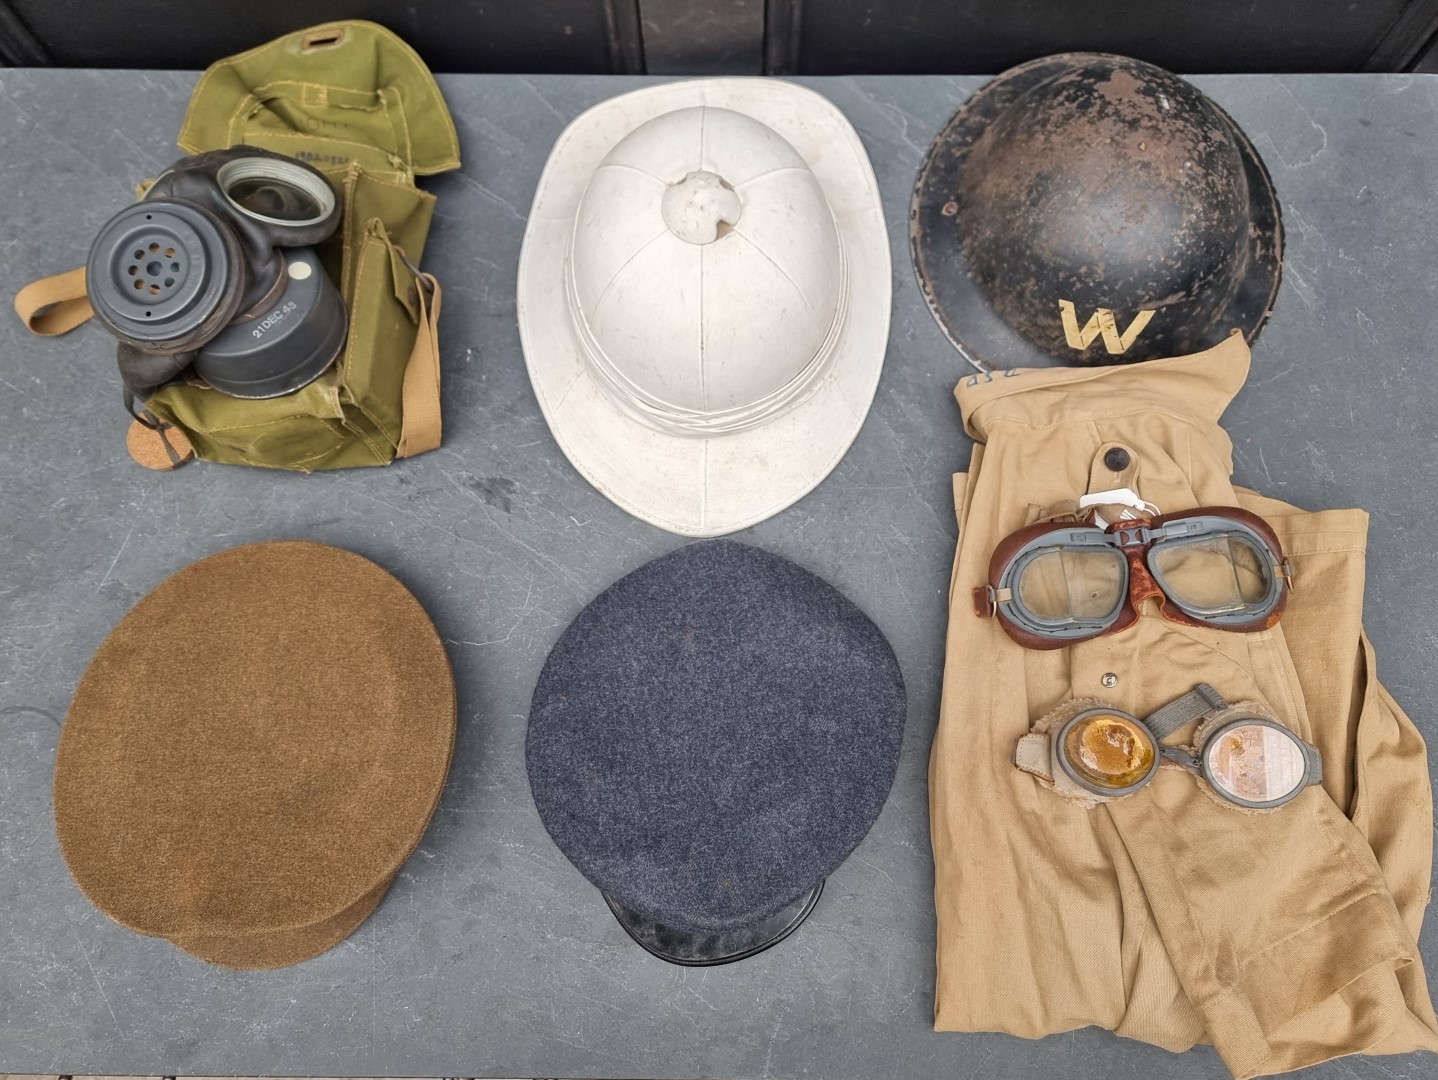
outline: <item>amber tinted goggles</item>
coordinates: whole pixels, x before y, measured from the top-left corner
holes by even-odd
[[[974,589],[975,611],[981,617],[996,617],[1017,643],[1034,649],[1053,649],[1125,629],[1135,623],[1141,601],[1154,598],[1163,617],[1172,622],[1242,632],[1264,630],[1278,623],[1291,585],[1291,570],[1272,528],[1258,516],[1236,507],[1203,507],[1150,518],[1118,522],[1105,528],[1080,522],[1035,524],[1015,532],[999,544],[990,563],[988,584]]]
[[[1134,794],[1155,778],[1162,758],[1199,775],[1222,800],[1246,809],[1271,810],[1296,797],[1305,787],[1320,783],[1323,774],[1321,753],[1255,704],[1229,706],[1211,685],[1201,684],[1143,720],[1104,703],[1080,709],[1055,731],[1037,729],[1021,738],[1015,753],[1014,765],[1043,779],[1067,794],[1078,793],[1105,801]],[[1194,720],[1200,721],[1190,747],[1167,745],[1163,740]]]

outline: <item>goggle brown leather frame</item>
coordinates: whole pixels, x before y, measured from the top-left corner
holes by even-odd
[[[1007,634],[1022,647],[1040,650],[1055,649],[1125,630],[1136,622],[1141,601],[1155,598],[1161,616],[1168,621],[1193,627],[1215,627],[1217,623],[1187,614],[1160,586],[1146,560],[1150,549],[1167,538],[1150,535],[1173,521],[1206,516],[1227,519],[1246,527],[1263,540],[1273,558],[1278,594],[1275,605],[1264,615],[1247,622],[1224,622],[1220,628],[1230,632],[1259,632],[1278,624],[1292,586],[1292,569],[1271,526],[1257,514],[1232,506],[1206,506],[1160,515],[1116,522],[1106,527],[1080,521],[1048,521],[1026,526],[1003,539],[993,553],[988,572],[988,584],[973,589],[974,611],[980,617],[997,617]],[[1077,529],[1089,529],[1118,538],[1114,545],[1126,558],[1128,590],[1112,622],[1092,633],[1060,637],[1041,635],[1017,624],[1005,614],[999,586],[1011,562],[1031,542],[1049,533],[1071,532]]]

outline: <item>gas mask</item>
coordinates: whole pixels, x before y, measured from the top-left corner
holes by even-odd
[[[127,408],[143,422],[133,405],[181,374],[235,398],[270,398],[293,392],[316,379],[336,359],[346,340],[347,320],[342,296],[322,269],[313,246],[333,235],[343,211],[335,190],[321,173],[300,161],[253,147],[240,146],[182,158],[160,176],[141,200],[118,213],[103,226],[91,248],[86,267],[86,289],[97,319],[120,341],[117,354]]]

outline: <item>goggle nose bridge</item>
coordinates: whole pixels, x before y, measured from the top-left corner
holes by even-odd
[[[1109,529],[1116,545],[1126,551],[1131,548],[1146,548],[1161,537],[1162,530],[1154,530],[1148,523],[1144,522],[1139,524],[1119,523]]]
[[[1163,758],[1178,765],[1187,771],[1198,776],[1202,776],[1202,762],[1200,756],[1189,752],[1184,747],[1159,744],[1159,755]]]
[[[1128,563],[1128,600],[1136,611],[1142,601],[1154,598],[1162,608],[1171,599],[1158,582],[1147,562],[1147,554],[1151,546],[1154,530],[1144,527],[1143,531],[1151,537],[1141,543],[1121,544],[1120,548]]]
[[[1107,530],[1117,546],[1126,550],[1130,548],[1148,548],[1158,542],[1197,534],[1205,531],[1205,525],[1197,520],[1187,520],[1179,518],[1156,527],[1150,521],[1143,519],[1114,523]]]

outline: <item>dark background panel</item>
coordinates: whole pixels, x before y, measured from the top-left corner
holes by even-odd
[[[1438,39],[1430,41],[1412,65],[1410,70],[1426,73],[1433,73],[1438,72]]]
[[[1135,56],[1180,72],[1250,72],[1404,70],[1431,34],[1438,6],[1426,0],[1369,0],[1341,3],[1319,0],[1150,0],[1144,3],[1121,0],[914,0],[892,4],[879,0],[783,0],[798,8],[797,71],[806,74],[900,73],[994,73],[1038,55],[1071,50],[1103,50]]]
[[[267,0],[6,0],[0,0],[0,53],[15,64],[156,69],[200,69],[219,58],[304,27],[340,18],[364,18],[384,24],[412,44],[434,70],[450,72],[552,72],[585,73],[635,72],[639,70],[637,0]]]
[[[765,0],[639,0],[645,71],[650,74],[754,74],[762,71],[765,12]]]
[[[1410,71],[1430,49],[1438,26],[1438,0],[904,0],[333,0],[0,0],[0,63],[21,66],[199,69],[216,59],[287,32],[335,18],[367,18],[385,24],[412,43],[435,71],[446,72],[732,74],[992,73],[1045,53],[1086,48],[1130,54],[1184,73]]]

